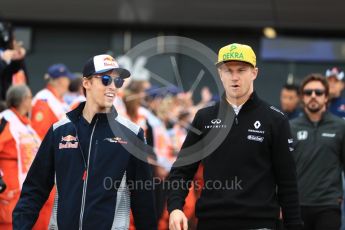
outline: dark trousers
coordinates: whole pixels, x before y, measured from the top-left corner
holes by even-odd
[[[304,230],[338,230],[340,229],[341,221],[341,211],[339,206],[301,206],[301,210],[302,218],[304,222]]]

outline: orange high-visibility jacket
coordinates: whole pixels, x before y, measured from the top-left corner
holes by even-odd
[[[64,117],[66,112],[68,111],[68,106],[58,95],[54,88],[48,85],[46,88],[38,92],[33,99],[32,115],[31,116],[32,127],[35,129],[39,136],[43,139],[52,124],[53,124]]]
[[[35,131],[31,128],[29,119],[19,114],[16,109],[12,108],[8,111],[5,111],[1,114],[11,114],[17,122],[21,122],[22,123],[21,127],[16,127],[17,124],[11,124],[11,122],[16,122],[11,119],[5,120],[5,118],[1,119],[2,128],[0,134],[0,168],[3,173],[3,179],[7,186],[6,190],[0,195],[0,229],[5,230],[12,230],[12,212],[19,198],[20,194],[22,181],[20,176],[26,175],[26,174],[36,153],[41,141]],[[39,222],[35,225],[34,230],[43,229]],[[25,167],[22,162],[26,162]],[[21,156],[21,160],[17,158]],[[21,164],[22,168],[19,168]]]

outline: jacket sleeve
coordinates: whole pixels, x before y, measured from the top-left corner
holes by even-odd
[[[5,142],[9,139],[5,137],[3,137],[7,135],[6,128],[7,130],[9,129],[8,122],[4,119],[6,118],[1,118],[1,114],[0,117],[0,153],[3,150]],[[0,193],[4,192],[6,188],[6,184],[3,179],[2,176],[2,170],[0,167]]]
[[[285,116],[284,118],[276,122],[276,126],[273,131],[273,153],[272,151],[273,168],[275,175],[277,186],[278,197],[279,203],[282,208],[282,211],[285,228],[288,230],[293,229],[299,229],[303,226],[303,222],[301,216],[299,201],[297,181],[296,168],[294,160],[292,155],[293,147],[293,141],[291,136],[291,132],[288,120]]]
[[[153,185],[153,179],[151,167],[148,163],[149,162],[139,159],[131,154],[128,169],[128,181],[135,186],[130,186],[131,198],[131,209],[133,214],[135,226],[137,230],[157,230],[157,216],[155,208],[154,194]],[[143,130],[140,129],[137,140],[134,141],[137,143],[130,143],[135,145],[146,152],[147,145],[145,145],[144,134]]]
[[[7,65],[5,61],[3,61],[0,57],[0,75],[2,78],[2,75]]]
[[[189,130],[187,134],[186,138],[178,155],[177,159],[173,165],[168,178],[168,193],[167,208],[169,213],[176,209],[182,210],[185,203],[185,199],[188,194],[191,180],[193,179],[196,172],[200,163],[200,160],[190,164],[184,164],[184,158],[189,156],[190,152],[187,148],[193,146],[201,140],[201,134],[199,134],[193,130]],[[196,129],[200,129],[198,123],[199,111],[195,116],[191,126]],[[203,149],[194,149],[192,153],[198,152],[197,154],[201,153]],[[200,157],[197,159],[201,159]]]
[[[340,126],[342,131],[341,152],[340,160],[342,164],[343,173],[345,173],[345,124],[344,126],[345,121],[342,121],[342,125]]]
[[[0,57],[0,76],[5,72],[7,72],[12,75],[17,72],[21,69],[25,68],[24,65],[24,60],[12,60],[10,64],[8,64],[3,60]]]
[[[31,229],[35,223],[38,217],[40,210],[47,199],[54,184],[54,159],[53,128],[51,127],[48,132],[48,133],[42,142],[30,169],[24,182],[21,193],[20,198],[13,212],[13,230],[24,230]]]

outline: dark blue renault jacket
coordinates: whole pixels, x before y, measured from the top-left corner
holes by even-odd
[[[96,114],[90,124],[81,116],[85,103],[82,103],[79,107],[68,113],[67,117],[54,124],[50,129],[44,139],[33,162],[23,186],[20,198],[13,213],[13,229],[31,229],[38,217],[39,212],[55,183],[57,190],[49,229],[85,229],[128,229],[130,209],[132,211],[137,229],[157,229],[157,223],[154,205],[153,192],[150,182],[152,182],[152,174],[146,159],[143,130],[138,126],[117,114],[115,108],[108,114]]]

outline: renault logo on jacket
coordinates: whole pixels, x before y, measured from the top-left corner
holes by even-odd
[[[254,124],[255,129],[261,128],[260,127],[261,125],[260,121],[256,121]]]

